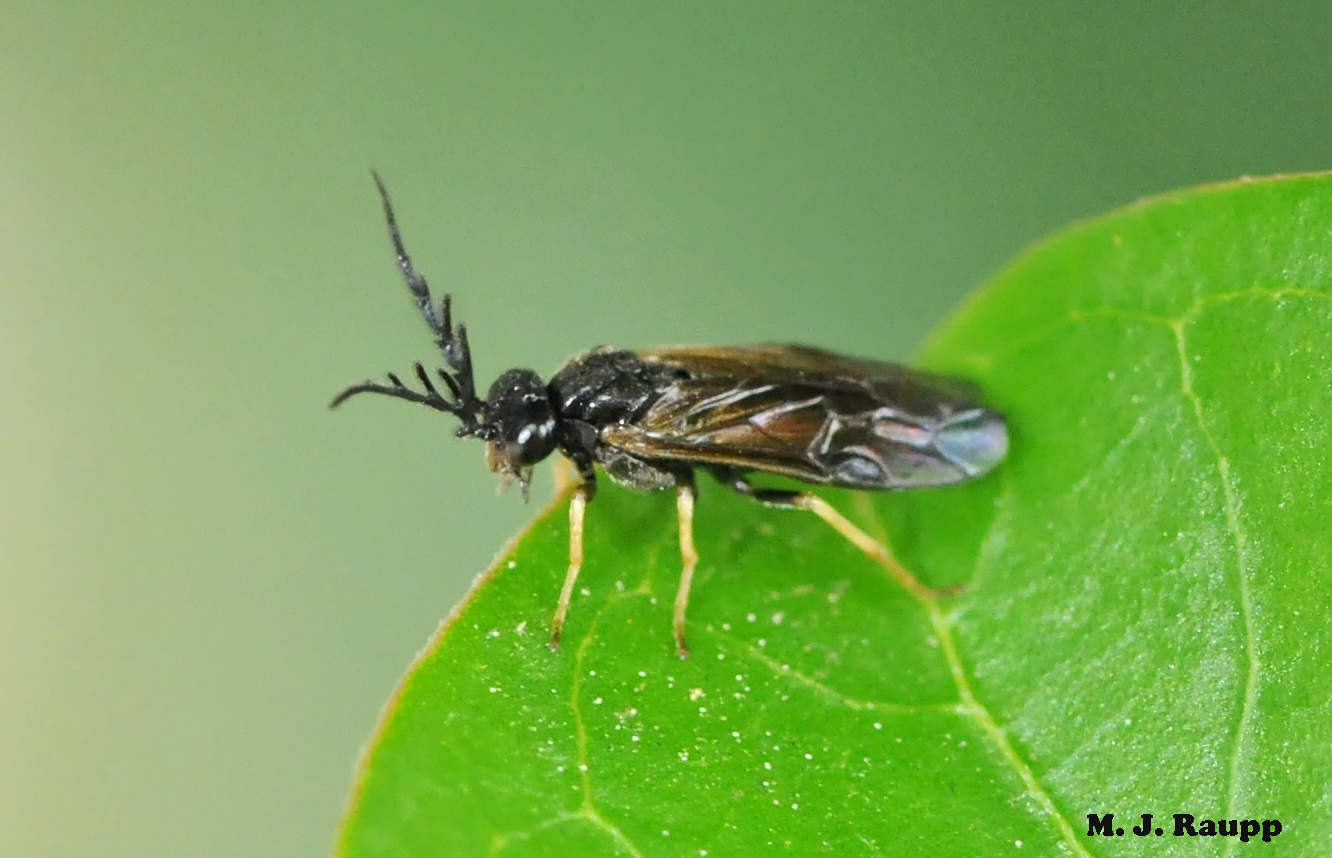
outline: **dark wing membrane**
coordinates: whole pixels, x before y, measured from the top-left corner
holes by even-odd
[[[867,489],[887,489],[952,484],[989,471],[1006,453],[1007,442],[1001,417],[974,404],[974,390],[966,383],[888,363],[855,359],[803,346],[757,345],[740,347],[668,347],[636,352],[643,360],[681,370],[680,377],[635,421],[602,429],[601,440],[645,459],[665,459],[775,473],[815,483]]]
[[[701,375],[743,377],[760,375],[775,382],[806,382],[819,386],[845,386],[868,390],[874,395],[901,403],[910,400],[926,410],[934,400],[941,398],[961,403],[975,403],[981,391],[971,382],[889,362],[847,356],[814,347],[795,344],[753,344],[742,346],[674,346],[637,350],[636,354],[644,360],[676,366]]]

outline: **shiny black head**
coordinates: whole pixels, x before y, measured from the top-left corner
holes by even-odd
[[[511,369],[499,377],[491,387],[483,404],[478,435],[487,440],[486,460],[492,472],[502,475],[504,487],[515,481],[519,483],[526,500],[533,465],[545,459],[556,447],[557,416],[548,395],[546,386],[534,371],[522,369]]]
[[[450,396],[442,394],[421,362],[412,367],[424,392],[407,387],[395,373],[388,374],[389,384],[366,382],[348,387],[333,400],[330,407],[336,407],[348,398],[359,393],[377,393],[421,404],[456,416],[461,422],[456,434],[460,437],[474,436],[487,441],[486,459],[492,471],[502,476],[502,488],[518,481],[526,500],[533,466],[554,451],[558,417],[550,402],[545,383],[531,370],[514,369],[503,374],[492,386],[484,401],[476,395],[466,328],[452,323],[450,295],[446,295],[437,310],[424,277],[417,272],[402,242],[390,200],[378,175],[373,175],[380,194],[398,266],[422,316],[431,329],[449,369],[439,368],[435,372]]]

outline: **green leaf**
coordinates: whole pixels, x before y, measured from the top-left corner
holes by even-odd
[[[962,488],[887,495],[826,495],[870,533],[889,538],[902,561],[927,583],[965,582],[965,594],[938,603],[917,601],[843,538],[809,513],[765,509],[703,482],[695,529],[701,561],[690,608],[691,660],[675,659],[669,624],[679,562],[672,497],[632,495],[607,486],[588,510],[587,560],[559,654],[544,645],[567,557],[567,523],[557,502],[507,549],[412,669],[374,736],[339,839],[342,855],[874,855],[1223,854],[1239,849],[1238,837],[1174,837],[1174,812],[1212,819],[1280,819],[1282,855],[1327,855],[1332,848],[1332,625],[1332,468],[1332,178],[1311,176],[1236,183],[1173,194],[1079,225],[1030,251],[973,299],[930,345],[924,364],[977,379],[1011,421],[1012,455],[994,476]],[[1125,837],[1087,836],[1087,813],[1113,813]],[[1137,837],[1129,829],[1150,811],[1165,835]]]

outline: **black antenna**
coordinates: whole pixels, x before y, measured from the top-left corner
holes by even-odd
[[[451,316],[451,295],[445,294],[437,311],[426,280],[416,269],[403,243],[389,194],[378,173],[372,170],[372,176],[380,194],[389,233],[399,268],[419,311],[434,334],[436,342],[452,373],[441,368],[436,370],[453,398],[451,402],[440,393],[421,363],[414,364],[415,375],[426,392],[421,393],[406,386],[395,374],[388,373],[389,385],[368,381],[348,387],[331,402],[330,408],[335,408],[352,396],[362,393],[376,393],[410,401],[455,415],[462,423],[458,431],[459,436],[478,434],[480,427],[477,416],[485,404],[476,394],[470,352],[465,325],[453,326]]]

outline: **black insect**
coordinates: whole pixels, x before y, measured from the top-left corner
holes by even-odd
[[[779,345],[669,347],[631,351],[602,346],[572,358],[547,383],[529,369],[512,369],[499,376],[483,399],[476,394],[466,328],[452,323],[449,294],[437,310],[424,277],[417,272],[403,244],[388,193],[375,175],[399,268],[449,367],[434,371],[447,396],[420,362],[413,365],[419,391],[390,372],[387,385],[369,381],[348,387],[333,400],[331,408],[362,392],[402,398],[455,416],[460,422],[456,435],[486,440],[486,463],[508,484],[518,482],[526,499],[533,466],[557,450],[574,464],[582,480],[570,503],[570,563],[553,620],[551,646],[556,649],[581,564],[584,509],[596,492],[598,464],[615,483],[642,491],[676,488],[683,569],[674,606],[674,637],[680,657],[686,657],[685,612],[697,556],[692,539],[695,470],[704,469],[735,490],[770,506],[811,510],[880,562],[918,597],[935,594],[894,561],[889,552],[814,494],[752,486],[747,473],[766,472],[816,484],[875,491],[950,485],[983,476],[1006,456],[1008,441],[1002,416],[976,404],[976,390],[967,383],[889,363],[852,358],[805,346]]]

